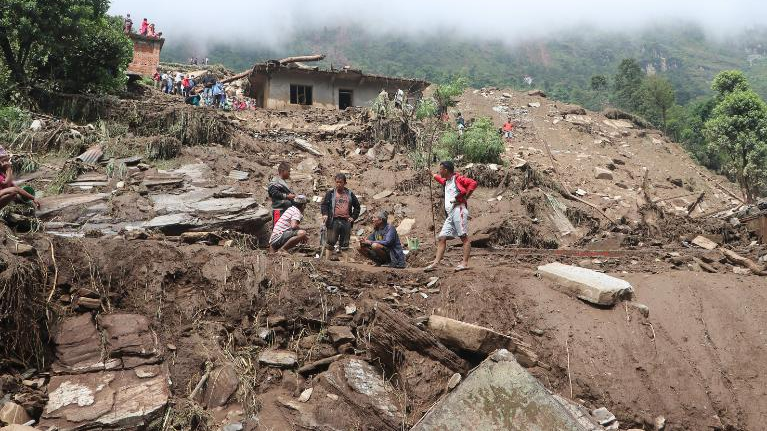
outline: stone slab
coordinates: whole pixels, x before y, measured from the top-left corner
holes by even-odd
[[[691,243],[707,250],[712,250],[718,247],[717,243],[703,236],[696,236],[691,242]]]
[[[56,359],[52,367],[54,372],[61,372],[76,373],[104,369],[104,364],[102,360],[103,350],[101,343],[101,337],[90,313],[85,313],[78,316],[65,318],[60,325],[54,339]]]
[[[295,352],[282,350],[267,349],[260,353],[258,359],[260,363],[265,365],[284,368],[289,368],[294,367],[297,363],[297,356]]]
[[[633,287],[627,281],[588,269],[555,262],[538,267],[538,271],[545,277],[554,281],[553,286],[559,290],[583,300],[597,305],[610,306],[623,299],[629,300],[633,295]]]
[[[40,422],[41,427],[56,427],[62,431],[109,427],[114,428],[142,427],[161,414],[168,401],[170,394],[166,370],[152,378],[139,378],[132,369],[125,371],[108,371],[75,375],[53,376],[48,387],[49,397]]]
[[[494,353],[464,379],[456,388],[440,401],[413,427],[410,431],[428,431],[432,430],[451,431],[476,430],[491,431],[592,431],[596,429],[583,424],[534,377],[515,361],[513,355],[506,350],[502,349]]]

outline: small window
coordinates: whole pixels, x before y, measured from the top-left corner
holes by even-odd
[[[290,104],[311,105],[313,104],[312,93],[312,86],[297,85],[291,84],[290,87]]]

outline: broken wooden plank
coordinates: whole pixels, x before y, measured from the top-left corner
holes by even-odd
[[[317,372],[326,368],[332,363],[344,357],[343,353],[336,355],[321,359],[305,365],[301,367],[297,370],[297,373],[303,375],[311,374]]]
[[[380,354],[390,354],[397,349],[404,349],[417,352],[438,362],[455,372],[464,372],[469,369],[469,364],[455,353],[443,345],[433,334],[421,330],[410,322],[405,315],[396,312],[386,305],[379,303],[375,305],[375,317],[371,326],[370,341]]]
[[[299,138],[295,138],[294,143],[295,146],[316,156],[321,156],[322,154],[321,152],[316,149],[307,141],[303,139]]]
[[[721,252],[727,260],[734,264],[736,264],[749,269],[756,275],[765,276],[767,275],[767,268],[764,267],[757,264],[752,260],[742,256],[731,250],[723,248],[719,248]]]
[[[325,54],[312,54],[314,55],[295,56],[284,58],[277,61],[283,65],[291,63],[300,62],[304,62],[321,61],[326,57]]]
[[[426,323],[429,330],[445,345],[466,351],[487,355],[500,348],[508,349],[519,356],[520,363],[527,367],[534,366],[539,358],[530,349],[530,345],[524,342],[521,338],[505,335],[484,327],[437,315],[431,315]]]
[[[692,240],[691,243],[707,250],[712,250],[718,247],[717,243],[705,237],[699,235]]]

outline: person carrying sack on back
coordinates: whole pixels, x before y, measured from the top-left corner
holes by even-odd
[[[326,241],[326,256],[328,259],[337,242],[341,251],[348,249],[352,227],[354,222],[359,215],[361,210],[361,206],[355,194],[346,188],[346,176],[340,173],[335,176],[335,181],[336,187],[327,191],[321,205],[321,212],[324,225],[327,229],[325,243]]]
[[[460,238],[463,244],[463,256],[462,263],[455,268],[456,272],[468,269],[471,246],[468,234],[468,227],[469,213],[467,205],[467,200],[477,187],[477,181],[454,172],[454,163],[450,161],[442,161],[440,165],[439,174],[432,174],[435,180],[444,186],[444,202],[446,214],[446,219],[439,235],[435,260],[423,270],[427,272],[433,271],[442,259],[446,248],[447,239]]]
[[[267,192],[272,202],[272,217],[273,225],[279,220],[282,213],[293,205],[293,201],[296,196],[290,189],[287,180],[290,179],[291,167],[289,163],[285,162],[281,162],[278,166],[278,174],[270,182],[268,186]]]

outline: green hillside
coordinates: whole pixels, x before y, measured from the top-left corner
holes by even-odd
[[[670,80],[677,94],[677,103],[684,105],[698,97],[710,94],[710,81],[717,72],[728,69],[739,69],[744,71],[755,89],[763,96],[767,96],[767,59],[761,58],[767,51],[767,32],[763,29],[750,29],[728,39],[711,39],[695,25],[651,26],[636,34],[607,32],[588,27],[544,39],[526,41],[512,46],[500,41],[485,41],[465,39],[445,34],[431,35],[422,38],[374,35],[355,28],[344,27],[307,31],[297,34],[279,50],[258,48],[233,44],[219,44],[212,46],[208,55],[212,61],[236,70],[244,70],[257,61],[304,53],[321,52],[328,54],[327,63],[360,67],[366,71],[391,75],[424,78],[433,82],[443,82],[456,75],[467,76],[472,86],[496,86],[522,89],[530,87],[524,82],[525,75],[533,78],[533,87],[546,89],[554,98],[578,103],[593,109],[599,108],[604,96],[590,89],[590,77],[599,74],[612,78],[620,61],[625,58],[636,58],[646,71],[662,74]],[[163,53],[163,60],[183,62],[196,53],[188,46],[169,40]]]

